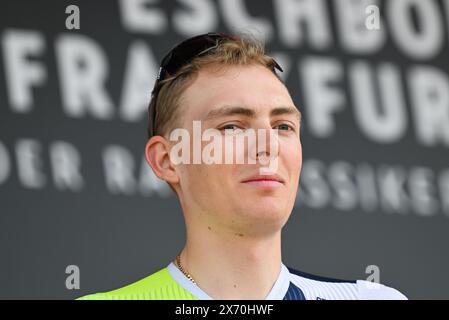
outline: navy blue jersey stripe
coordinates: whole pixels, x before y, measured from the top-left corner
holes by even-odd
[[[288,290],[283,299],[284,300],[306,300],[304,295],[301,289],[296,286],[291,282],[290,282]]]
[[[346,280],[331,278],[314,275],[297,270],[287,267],[290,273],[306,278],[313,280],[325,282],[342,283],[356,283],[356,280]]]

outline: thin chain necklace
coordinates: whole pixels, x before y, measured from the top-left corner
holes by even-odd
[[[196,284],[195,280],[192,277],[188,272],[187,273],[183,267],[182,267],[180,259],[180,254],[178,254],[176,258],[176,262],[177,266],[180,270],[192,283]]]

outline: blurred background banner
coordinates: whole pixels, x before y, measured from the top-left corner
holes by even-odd
[[[330,277],[377,280],[400,290],[410,298],[449,298],[449,1],[417,0],[364,1],[360,0],[246,0],[198,0],[34,1],[8,0],[0,3],[0,298],[72,299],[83,294],[114,289],[144,277],[166,266],[182,248],[185,236],[182,213],[176,197],[164,182],[155,177],[144,158],[146,135],[146,111],[160,59],[177,42],[193,35],[214,31],[249,33],[264,40],[268,50],[284,68],[283,76],[295,102],[303,114],[302,144],[304,157],[299,192],[292,215],[283,232],[283,260],[286,265],[307,272]]]

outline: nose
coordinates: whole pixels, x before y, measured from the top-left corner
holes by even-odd
[[[270,125],[269,127],[256,128],[256,144],[250,147],[256,150],[250,150],[249,154],[252,158],[255,154],[255,160],[263,165],[267,165],[271,161],[279,156],[279,148],[278,133],[276,129],[272,129]]]

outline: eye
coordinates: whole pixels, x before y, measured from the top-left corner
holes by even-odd
[[[290,131],[289,130],[295,131],[294,130],[294,129],[291,125],[284,123],[281,124],[277,126],[280,130]]]
[[[234,130],[239,128],[238,125],[234,124],[227,124],[218,129],[221,131],[228,130]]]

